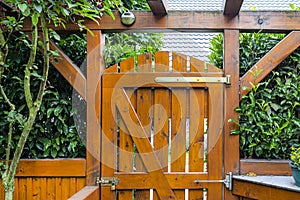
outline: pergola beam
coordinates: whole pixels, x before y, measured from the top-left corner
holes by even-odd
[[[101,30],[104,32],[121,32],[130,30],[139,31],[166,31],[170,30],[187,31],[217,31],[222,32],[226,29],[232,29],[239,30],[242,32],[252,32],[262,30],[266,32],[287,32],[295,30],[300,32],[300,12],[294,11],[259,11],[255,12],[251,11],[241,11],[238,16],[232,17],[224,16],[222,12],[218,11],[169,11],[167,16],[154,16],[152,12],[148,11],[135,11],[136,20],[135,24],[129,27],[122,25],[119,14],[115,11],[115,21],[109,16],[104,15],[98,25],[93,21],[86,19],[85,24],[90,30]],[[65,25],[68,27],[68,31],[80,31],[77,25],[70,23]],[[31,19],[28,19],[24,24],[24,31],[31,31],[31,25],[30,23]],[[53,29],[67,31],[62,27],[52,27]]]
[[[65,55],[63,51],[57,47],[53,41],[50,41],[50,47],[52,51],[58,51],[59,57],[58,59],[52,60],[51,59],[51,63],[60,73],[72,86],[81,96],[82,98],[86,100],[86,79],[84,75],[81,71],[71,60],[67,55]]]
[[[231,16],[232,17],[238,15],[238,14],[240,11],[241,7],[243,3],[243,0],[225,0],[224,5],[224,9],[223,14],[227,16]]]
[[[167,4],[168,6],[167,0],[147,0],[147,2],[149,5],[153,14],[157,16],[160,16],[167,15]]]

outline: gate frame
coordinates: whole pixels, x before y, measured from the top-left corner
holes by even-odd
[[[198,31],[215,31],[224,33],[224,58],[223,69],[226,75],[231,75],[232,86],[226,90],[226,100],[225,105],[226,111],[225,122],[230,118],[237,119],[237,114],[233,109],[237,107],[242,96],[247,94],[248,91],[242,91],[242,87],[247,85],[251,80],[250,70],[240,80],[239,75],[239,32],[251,32],[261,30],[265,32],[291,32],[278,44],[259,61],[254,65],[259,69],[263,69],[267,73],[262,73],[256,82],[256,84],[268,74],[300,45],[300,13],[296,11],[286,12],[269,11],[267,12],[259,12],[255,11],[239,12],[240,8],[242,4],[242,0],[226,0],[225,5],[224,12],[206,11],[170,11],[167,13],[166,5],[166,0],[157,0],[151,8],[153,12],[138,11],[134,12],[137,18],[136,23],[131,27],[127,27],[121,24],[119,14],[115,12],[116,19],[112,20],[109,16],[103,16],[98,25],[91,21],[86,20],[86,25],[92,32],[87,34],[87,77],[85,77],[77,66],[60,50],[51,42],[51,49],[59,51],[61,58],[58,63],[52,63],[66,79],[82,96],[87,102],[87,150],[94,149],[92,153],[87,151],[86,162],[86,187],[80,192],[89,196],[88,191],[91,191],[90,185],[95,187],[96,182],[96,178],[100,176],[100,164],[97,159],[92,155],[100,155],[100,136],[94,132],[100,131],[99,123],[101,118],[101,83],[99,80],[105,67],[103,60],[104,38],[104,33],[109,32],[119,32],[132,30],[139,31],[162,31],[167,30]],[[239,145],[239,135],[230,135],[230,130],[238,128],[232,123],[225,123],[224,136],[224,147],[225,173],[230,171],[238,175],[240,170]],[[230,191],[225,191],[225,199],[238,199],[238,197],[232,195]],[[78,31],[78,27],[71,23],[66,25],[69,31]],[[24,23],[23,31],[30,30],[31,26],[30,19]],[[94,188],[92,195],[99,196],[99,192]],[[65,31],[60,27],[52,27],[56,30]],[[95,101],[95,93],[98,94],[99,101]],[[148,0],[149,5],[152,0]]]

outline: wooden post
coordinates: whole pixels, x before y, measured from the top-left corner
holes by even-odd
[[[105,67],[103,60],[103,53],[102,53],[105,41],[104,36],[100,30],[95,30],[91,32],[94,34],[92,36],[91,33],[87,33],[87,89],[86,93],[87,105],[87,121],[86,144],[86,150],[87,148],[86,157],[86,186],[96,186],[96,178],[100,176],[100,134],[101,128],[100,124],[101,112],[101,82],[100,78]]]
[[[234,124],[228,122],[228,119],[232,118],[237,120],[238,118],[237,112],[233,111],[235,107],[239,106],[239,30],[224,30],[224,73],[231,76],[231,83],[230,87],[226,88],[225,101],[225,111],[224,144],[224,167],[225,173],[232,172],[235,174],[239,174],[239,135],[230,135],[230,131],[239,128]],[[233,196],[229,190],[225,190],[225,200],[239,199],[237,197]]]

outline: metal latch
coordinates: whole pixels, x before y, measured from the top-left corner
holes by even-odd
[[[232,176],[233,178],[232,172],[228,172],[230,173],[227,173],[225,179],[223,180],[201,180],[197,179],[193,182],[197,183],[195,184],[200,183],[204,183],[202,182],[207,183],[207,182],[214,183],[224,183],[226,188],[230,190],[231,192],[232,188]]]
[[[226,85],[230,85],[231,83],[231,77],[230,75],[226,75],[226,77],[157,77],[155,78],[155,82],[160,83],[225,83]]]
[[[110,186],[111,188],[111,190],[115,190],[117,185],[120,183],[120,179],[116,177],[100,177],[102,178],[97,177],[96,183],[102,186]]]

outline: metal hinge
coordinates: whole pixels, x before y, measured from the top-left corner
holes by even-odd
[[[207,183],[207,182],[214,183],[224,183],[226,188],[230,190],[231,192],[232,188],[232,176],[233,178],[232,172],[228,172],[230,173],[227,173],[225,179],[223,180],[201,180],[197,179],[193,182],[198,183],[204,183],[202,182]]]
[[[155,82],[160,83],[223,83],[227,85],[230,85],[231,83],[231,77],[230,75],[226,75],[226,77],[157,77],[155,78]]]
[[[100,185],[101,186],[110,186],[111,188],[111,190],[115,190],[117,185],[120,183],[120,179],[116,177],[97,177],[96,183]]]

